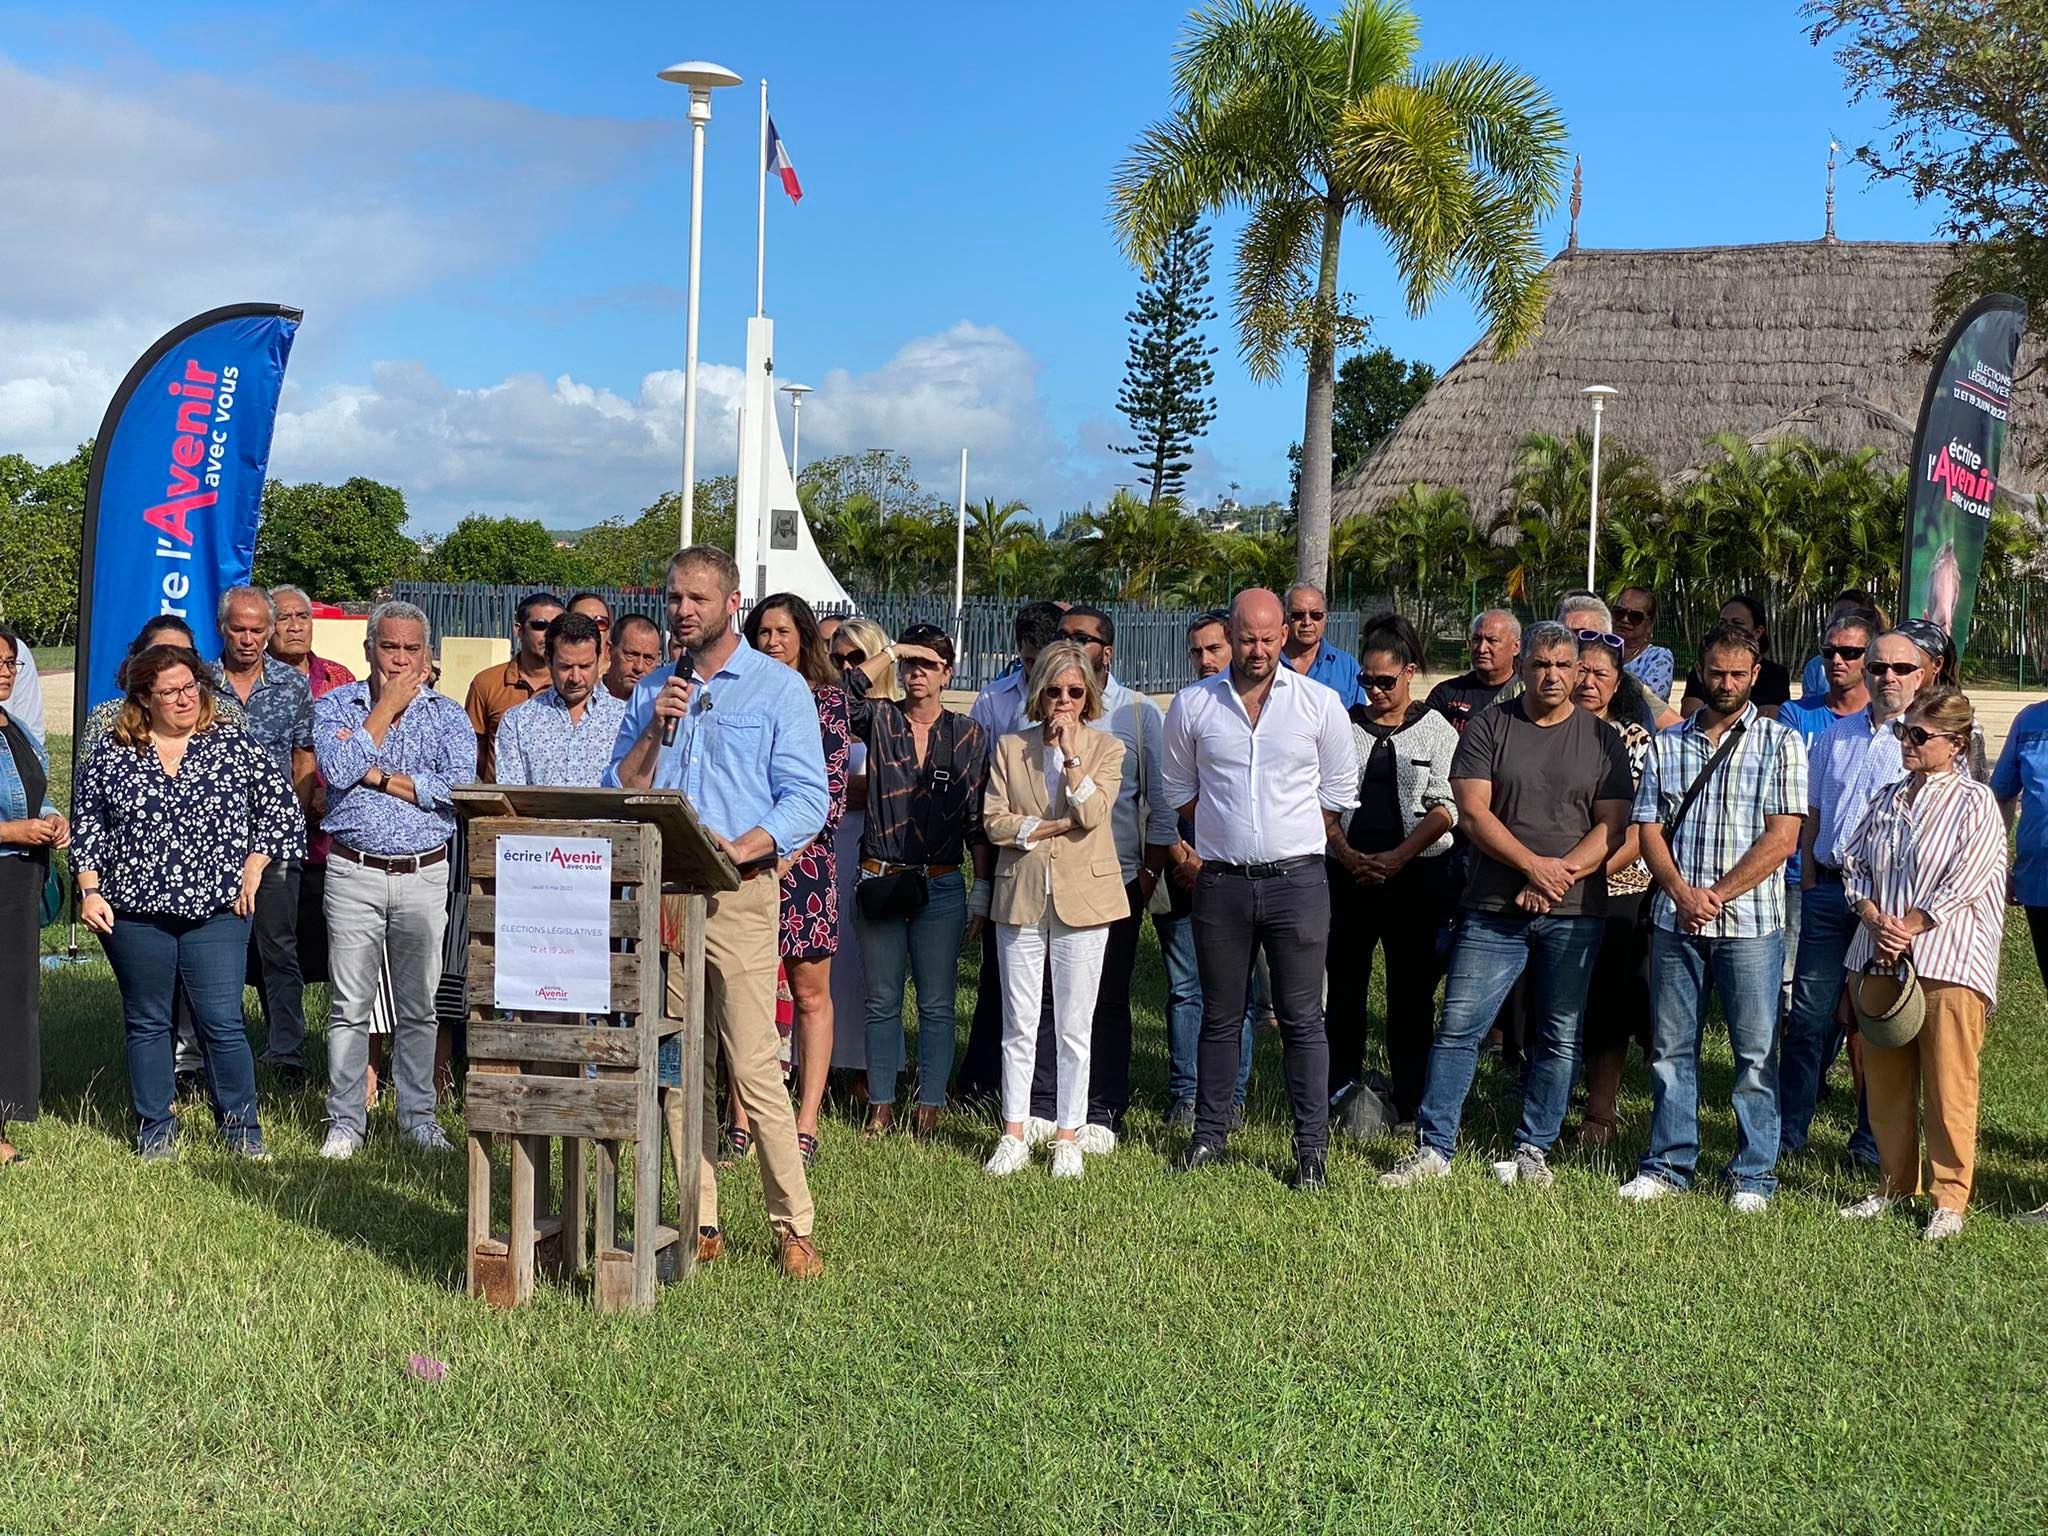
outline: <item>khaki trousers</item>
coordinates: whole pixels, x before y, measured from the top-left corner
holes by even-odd
[[[778,950],[779,882],[766,875],[743,881],[737,891],[708,897],[705,930],[706,988],[706,1039],[698,1225],[719,1226],[716,1164],[719,1136],[714,1064],[722,1051],[729,1081],[750,1119],[770,1224],[778,1231],[808,1237],[813,1230],[814,1210],[796,1137],[794,1110],[783,1083],[774,1013]],[[680,1180],[683,1106],[678,1092],[665,1094],[665,1116]],[[667,1006],[672,1016],[683,1016],[682,965],[671,964],[667,980]]]
[[[1916,1039],[1896,1049],[1865,1045],[1863,1056],[1870,1124],[1878,1147],[1885,1195],[1913,1197],[1926,1189],[1938,1207],[1964,1212],[1972,1185],[1980,1094],[1979,1062],[1986,1029],[1987,999],[1964,985],[1922,979],[1927,1011]],[[1923,1177],[1919,1121],[1924,1095],[1927,1167]]]

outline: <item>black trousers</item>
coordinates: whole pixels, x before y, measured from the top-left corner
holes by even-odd
[[[1135,879],[1126,888],[1128,915],[1110,926],[1092,1025],[1090,1049],[1088,1123],[1104,1126],[1119,1133],[1131,1096],[1130,1079],[1133,1050],[1133,1026],[1130,1001],[1131,983],[1144,916],[1140,885]],[[1041,1025],[1041,1050],[1051,1023],[1049,1012]]]
[[[1391,1089],[1399,1120],[1413,1120],[1421,1100],[1435,1024],[1435,992],[1444,970],[1437,949],[1437,936],[1455,898],[1447,856],[1417,857],[1383,885],[1360,885],[1335,864],[1327,865],[1331,919],[1327,963],[1328,991],[1326,1005],[1330,1092],[1362,1078],[1374,947],[1384,945],[1386,986],[1385,1035]]]
[[[1225,1144],[1241,1059],[1244,1009],[1253,952],[1263,949],[1267,960],[1292,1109],[1296,1156],[1320,1155],[1327,1142],[1329,1056],[1321,995],[1330,928],[1330,892],[1320,855],[1300,860],[1270,878],[1254,879],[1206,863],[1198,876],[1192,916],[1204,1002],[1197,1070],[1196,1140],[1218,1146]]]
[[[976,1005],[971,1020],[968,1040],[955,1074],[953,1094],[962,1103],[1000,1104],[1001,1052],[1004,1010],[994,922],[984,924]],[[1048,958],[1031,1095],[1031,1115],[1049,1120],[1055,1116],[1055,1076],[1057,1061],[1057,1038],[1054,1030],[1050,965]]]
[[[263,871],[254,909],[247,968],[249,982],[259,988],[266,1028],[265,1059],[276,1062],[298,1064],[306,1030],[297,932],[301,898],[302,861],[272,861]]]
[[[2048,907],[2030,907],[2024,909],[2037,962],[2037,966],[2044,980],[2048,980]]]
[[[300,865],[299,904],[296,932],[296,948],[302,984],[324,983],[328,980],[328,944],[324,905],[326,864],[309,862]]]

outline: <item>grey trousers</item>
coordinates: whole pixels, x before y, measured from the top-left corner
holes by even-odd
[[[434,1121],[435,1097],[433,1074],[437,1029],[434,994],[441,975],[450,865],[447,861],[412,873],[385,873],[335,856],[328,865],[325,894],[332,1007],[328,1036],[330,1083],[327,1110],[330,1125],[362,1135],[366,1127],[366,1075],[371,1017],[382,981],[388,976],[393,1006],[392,1072],[401,1131]]]

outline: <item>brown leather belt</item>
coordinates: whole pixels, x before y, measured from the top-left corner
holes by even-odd
[[[448,848],[446,844],[422,854],[410,856],[387,857],[358,851],[337,840],[330,843],[330,856],[389,874],[410,874],[444,862],[449,858]]]
[[[913,870],[921,871],[931,878],[938,878],[958,872],[962,868],[958,863],[925,865],[911,864],[892,864],[870,859],[860,859],[859,864],[860,871],[867,874],[882,875]]]

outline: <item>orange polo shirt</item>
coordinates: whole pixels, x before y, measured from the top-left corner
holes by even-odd
[[[495,738],[499,723],[505,714],[550,684],[546,673],[537,684],[529,682],[521,675],[516,659],[499,667],[475,674],[468,692],[465,710],[479,738],[478,780],[485,783],[495,783]]]

